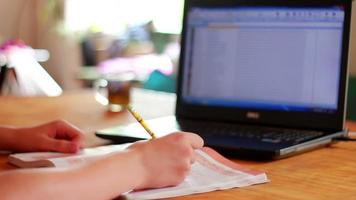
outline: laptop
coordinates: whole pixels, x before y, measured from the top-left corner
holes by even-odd
[[[347,89],[349,44],[351,9],[351,0],[230,0],[186,0],[185,2],[178,81],[176,109],[175,117],[156,119],[149,122],[154,130],[162,128],[167,132],[170,128],[197,133],[205,140],[205,145],[213,147],[222,153],[230,154],[279,158],[285,157],[330,144],[334,138],[345,136],[345,97]],[[139,135],[135,130],[137,124],[96,131],[98,136],[120,142],[130,142],[147,137],[142,128]]]

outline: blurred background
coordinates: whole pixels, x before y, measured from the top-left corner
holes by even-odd
[[[169,81],[174,79],[179,51],[179,35],[181,27],[183,0],[152,0],[148,1],[142,0],[1,0],[0,5],[0,45],[15,39],[20,39],[22,43],[35,49],[43,49],[49,51],[49,58],[39,63],[65,91],[90,86],[93,80],[104,74],[111,73],[120,73],[125,70],[135,73],[137,79],[144,82],[149,79],[152,72],[156,78]],[[174,83],[169,83],[168,87],[160,89],[174,92]],[[151,87],[151,82],[145,85]]]
[[[0,44],[15,40],[15,45],[19,42],[34,49],[39,49],[40,54],[39,63],[44,69],[64,91],[77,89],[92,86],[93,82],[106,74],[122,73],[128,71],[134,73],[137,80],[145,88],[170,92],[175,92],[175,82],[179,52],[179,42],[182,18],[183,0],[1,0],[0,5]],[[354,76],[356,76],[356,33],[355,29],[356,17],[354,12],[353,17],[351,43],[350,62],[351,82],[349,94],[349,108],[356,110],[350,102],[356,102],[356,82]]]

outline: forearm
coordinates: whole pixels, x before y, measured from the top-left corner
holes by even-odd
[[[13,150],[13,147],[15,143],[15,136],[16,130],[14,128],[10,127],[0,127],[0,150]]]
[[[0,194],[7,199],[95,199],[110,199],[115,197],[122,193],[130,190],[138,186],[143,181],[144,175],[143,167],[141,167],[139,154],[132,150],[109,156],[96,162],[76,168],[64,169],[43,169],[21,170],[14,171],[4,174],[0,174]]]
[[[114,154],[103,159],[99,161],[92,165],[87,165],[84,170],[79,170],[76,176],[73,180],[77,181],[77,185],[81,185],[80,190],[84,193],[89,190],[91,191],[86,194],[86,196],[79,196],[74,199],[111,199],[118,196],[118,195],[131,190],[135,188],[143,182],[144,176],[144,166],[142,166],[140,154],[133,150],[128,150],[118,154]]]

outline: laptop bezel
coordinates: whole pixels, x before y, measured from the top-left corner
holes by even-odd
[[[287,7],[320,7],[343,6],[345,10],[345,15],[342,44],[341,66],[340,71],[338,102],[338,110],[334,113],[290,112],[286,112],[275,110],[270,110],[252,109],[227,107],[205,106],[189,104],[182,100],[182,91],[185,54],[181,53],[179,61],[179,65],[177,91],[176,116],[178,120],[183,119],[193,119],[232,122],[265,125],[306,129],[318,130],[332,133],[343,130],[345,125],[345,105],[348,71],[349,47],[351,12],[352,0],[316,0],[312,1],[306,0],[292,0],[288,1],[278,0],[271,0],[267,1],[263,0],[222,0],[218,1],[212,0],[186,0],[184,8],[182,33],[181,38],[181,52],[185,52],[187,21],[187,14],[190,8],[197,7],[220,8],[246,6],[267,6],[276,7],[280,6]],[[257,114],[258,117],[251,117],[251,114]]]

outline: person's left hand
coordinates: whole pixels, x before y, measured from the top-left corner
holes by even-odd
[[[14,137],[13,150],[20,152],[45,151],[52,151],[66,153],[76,153],[83,145],[84,135],[79,129],[67,122],[62,120],[58,120],[52,122],[37,126],[32,127],[20,128],[15,131]]]

